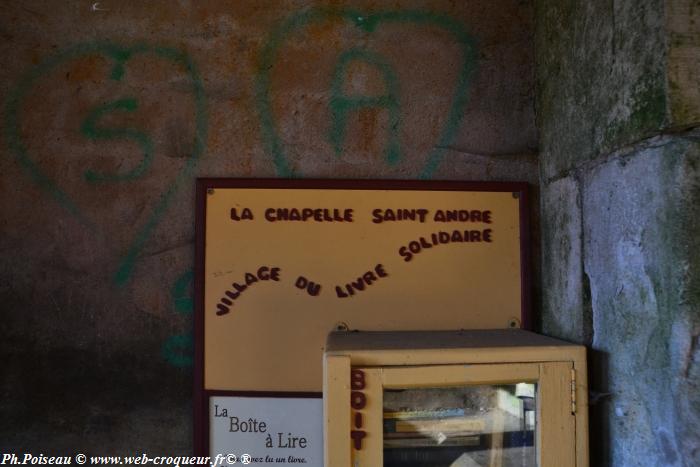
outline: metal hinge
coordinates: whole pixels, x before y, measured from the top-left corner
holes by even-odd
[[[571,413],[575,415],[576,413],[576,377],[576,370],[572,368],[571,371],[571,384],[570,388],[571,406]]]

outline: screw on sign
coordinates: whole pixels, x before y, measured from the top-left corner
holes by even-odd
[[[365,388],[365,376],[363,371],[355,369],[351,370],[351,407],[356,411],[354,415],[354,428],[356,429],[351,430],[351,438],[354,442],[354,447],[357,451],[362,449],[362,440],[366,437],[366,433],[363,429],[363,420],[362,413],[358,411],[364,409],[367,402],[365,394],[361,391]]]

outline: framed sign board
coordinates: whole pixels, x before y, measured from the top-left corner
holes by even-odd
[[[197,180],[195,366],[195,446],[198,453],[215,455],[227,438],[233,447],[241,440],[231,428],[231,412],[215,411],[229,403],[252,420],[265,421],[266,434],[305,438],[308,453],[323,443],[321,432],[295,433],[281,414],[276,421],[272,414],[294,413],[295,426],[313,431],[315,425],[294,410],[294,404],[306,406],[308,417],[314,417],[313,401],[321,407],[322,361],[326,335],[336,327],[374,331],[530,328],[528,255],[527,188],[526,183],[305,180],[201,179]],[[276,398],[282,408],[256,417],[240,407],[267,407],[263,398]],[[284,457],[285,448],[266,447],[256,440],[257,459]]]

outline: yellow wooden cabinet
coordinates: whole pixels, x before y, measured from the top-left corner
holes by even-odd
[[[338,331],[329,335],[324,356],[324,454],[326,467],[442,467],[588,467],[586,353],[583,347],[518,329],[505,330],[370,332]]]

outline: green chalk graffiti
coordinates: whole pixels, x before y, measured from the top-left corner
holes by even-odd
[[[437,143],[430,152],[420,175],[424,179],[431,178],[444,155],[444,147],[448,146],[456,134],[468,101],[469,87],[477,63],[476,42],[468,33],[462,24],[448,16],[424,11],[386,11],[367,14],[356,10],[327,8],[322,7],[309,9],[290,16],[271,32],[267,41],[260,54],[260,59],[255,81],[255,93],[262,134],[267,151],[271,156],[278,175],[282,177],[293,177],[297,176],[289,165],[284,147],[273,116],[270,94],[272,73],[280,48],[292,34],[313,24],[337,20],[349,21],[359,28],[369,33],[375,31],[382,24],[391,23],[423,25],[440,28],[449,32],[461,47],[462,58],[448,116]],[[388,148],[387,160],[393,164],[399,156],[393,155],[391,141]],[[342,130],[339,135],[330,137],[336,150],[342,135]],[[334,134],[340,125],[334,122]],[[336,118],[335,121],[342,123],[342,119]],[[382,68],[377,62],[375,66]]]
[[[162,356],[167,362],[176,367],[183,368],[189,367],[193,365],[193,354],[194,344],[192,334],[171,335],[164,343],[162,347]]]
[[[110,181],[131,180],[140,178],[150,166],[153,156],[153,142],[148,135],[136,129],[130,128],[109,128],[97,126],[97,122],[106,114],[117,111],[134,112],[139,105],[134,98],[126,98],[111,102],[93,109],[84,120],[80,130],[88,138],[92,140],[104,139],[109,140],[125,139],[134,141],[142,147],[143,157],[141,161],[136,167],[124,174],[100,174],[88,169],[84,174],[85,179],[92,182],[99,181]]]
[[[40,80],[61,65],[85,56],[94,55],[106,57],[113,62],[109,76],[110,80],[121,81],[126,74],[128,61],[137,56],[144,55],[172,62],[181,67],[189,77],[189,85],[195,104],[195,133],[192,153],[172,184],[161,194],[145,224],[138,229],[132,242],[117,268],[114,278],[116,285],[124,285],[131,276],[137,258],[147,240],[162,218],[171,200],[183,181],[188,179],[200,156],[204,153],[207,134],[207,121],[206,102],[203,84],[195,64],[187,54],[176,49],[142,44],[123,46],[109,42],[91,42],[68,48],[46,59],[26,73],[9,93],[4,107],[4,132],[9,149],[34,183],[51,196],[64,208],[92,230],[97,228],[79,208],[73,199],[59,187],[57,183],[36,164],[29,153],[20,133],[22,104]],[[152,141],[144,133],[128,128],[105,128],[96,126],[99,119],[107,113],[114,111],[134,111],[137,103],[132,99],[120,99],[92,111],[83,122],[82,131],[90,139],[130,138],[140,145],[144,155],[142,161],[135,169],[123,174],[104,174],[88,171],[84,174],[88,182],[125,182],[143,176],[149,168],[153,155]]]
[[[388,110],[390,123],[388,134],[388,142],[385,151],[387,162],[392,165],[398,162],[400,158],[400,147],[398,131],[400,122],[400,110],[398,96],[398,81],[395,73],[391,66],[379,55],[366,50],[358,49],[351,49],[341,54],[336,66],[331,90],[332,94],[330,105],[333,118],[330,140],[337,156],[341,155],[345,138],[345,133],[349,114],[363,108],[383,108]],[[344,78],[349,65],[354,61],[363,62],[377,68],[382,74],[386,89],[385,94],[377,96],[348,96],[343,93]]]
[[[184,314],[192,314],[194,305],[193,296],[192,285],[194,281],[194,271],[190,269],[177,278],[171,290],[171,298],[172,298],[175,310]]]
[[[181,368],[192,366],[193,362],[193,338],[191,332],[187,334],[169,336],[163,344],[161,350],[162,357],[169,363],[174,366]],[[175,311],[187,315],[192,314],[194,305],[192,285],[194,280],[194,271],[189,269],[176,278],[171,288],[171,299]]]

